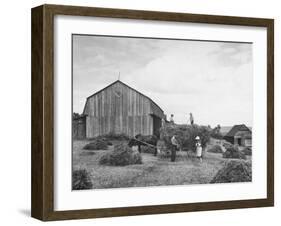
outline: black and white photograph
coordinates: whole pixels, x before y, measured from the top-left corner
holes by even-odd
[[[252,145],[253,119],[253,54],[251,42],[228,42],[220,41],[135,37],[110,36],[79,34],[72,34],[72,190],[129,188],[134,187],[173,186],[231,183],[252,183],[252,150]]]

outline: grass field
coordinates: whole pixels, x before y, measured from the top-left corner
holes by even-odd
[[[73,146],[73,170],[84,168],[90,173],[93,186],[93,188],[109,188],[132,187],[158,186],[163,185],[175,185],[198,184],[202,184],[209,183],[218,171],[227,160],[223,159],[221,154],[210,153],[206,152],[202,163],[196,158],[187,157],[186,153],[177,153],[177,157],[176,162],[170,162],[170,158],[165,159],[161,159],[152,155],[153,154],[142,153],[143,164],[138,165],[118,166],[109,166],[99,165],[99,158],[105,153],[113,149],[113,146],[109,146],[109,150],[98,150],[100,151],[83,150],[82,147],[90,141],[74,141]]]

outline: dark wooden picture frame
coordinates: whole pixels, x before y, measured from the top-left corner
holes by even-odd
[[[105,217],[169,213],[195,211],[228,209],[274,206],[274,19],[235,17],[191,14],[115,9],[52,5],[43,5],[32,9],[32,123],[32,190],[31,211],[32,217],[45,221]],[[186,203],[163,205],[114,208],[90,209],[84,209],[65,211],[54,211],[54,155],[53,144],[54,122],[54,55],[54,15],[63,15],[118,18],[165,21],[185,22],[215,24],[248,26],[263,27],[267,28],[267,136],[267,198],[263,199],[254,199],[234,201],[226,201],[195,203]]]

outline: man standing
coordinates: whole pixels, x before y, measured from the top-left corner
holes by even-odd
[[[171,162],[174,162],[176,158],[176,151],[178,150],[179,146],[179,144],[177,140],[175,134],[171,139],[172,146],[171,155]]]

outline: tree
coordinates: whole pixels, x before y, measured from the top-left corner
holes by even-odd
[[[81,115],[79,113],[73,112],[73,117],[72,115],[73,119],[76,119],[80,117]]]

